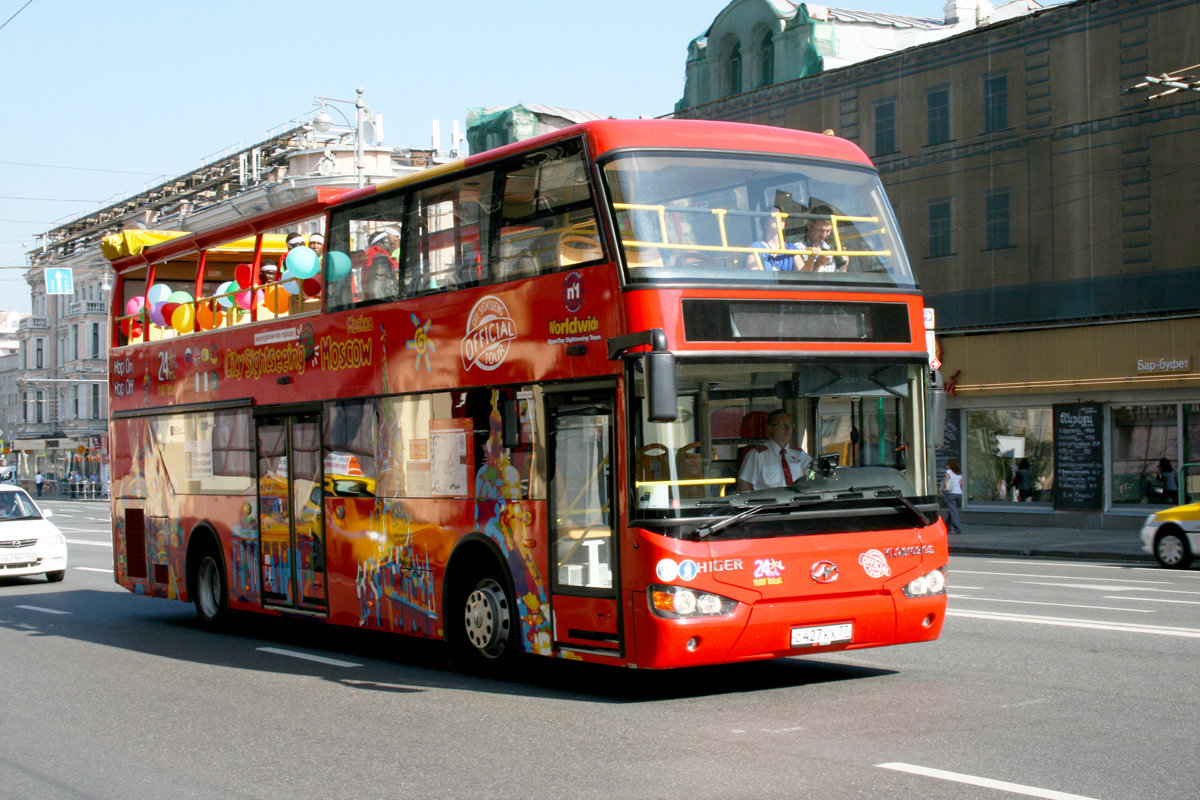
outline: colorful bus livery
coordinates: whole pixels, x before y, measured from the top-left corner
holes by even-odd
[[[608,120],[588,123],[359,191],[332,193],[229,226],[115,253],[114,333],[140,331],[113,352],[114,541],[117,582],[136,593],[193,601],[205,623],[218,624],[230,610],[283,614],[446,641],[465,658],[489,665],[526,653],[656,669],[935,640],[945,612],[946,536],[937,514],[929,417],[930,380],[922,303],[876,173],[858,148],[834,137],[725,123]],[[328,245],[319,274],[288,302],[254,301],[264,259],[278,257],[271,236],[297,227],[324,231]],[[785,411],[794,426],[785,435],[811,459],[784,485],[745,486],[746,460],[770,449],[784,428],[765,425]],[[194,310],[165,325],[151,319],[155,283],[187,285]],[[240,265],[244,307],[210,316]]]

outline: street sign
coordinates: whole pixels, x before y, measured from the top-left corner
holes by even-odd
[[[73,280],[73,270],[69,267],[59,267],[57,268],[48,268],[44,270],[46,294],[51,295],[74,295]]]

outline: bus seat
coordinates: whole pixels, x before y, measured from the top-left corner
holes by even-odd
[[[737,461],[739,473],[746,454],[749,450],[769,437],[767,422],[768,412],[761,410],[755,410],[746,414],[742,420],[739,435],[747,443],[739,447]]]
[[[676,451],[675,458],[677,476],[679,480],[695,480],[703,478],[703,459],[701,453],[701,442],[695,441],[681,447]],[[680,497],[703,497],[705,493],[705,486],[697,484],[680,486],[679,492]]]
[[[636,453],[636,480],[641,481],[661,481],[670,479],[670,450],[660,443],[651,443],[638,449]]]

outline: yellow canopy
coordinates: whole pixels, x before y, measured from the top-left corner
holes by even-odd
[[[102,237],[101,249],[104,256],[111,261],[140,253],[145,249],[181,236],[191,235],[187,232],[132,229],[128,229]],[[255,237],[248,237],[210,248],[209,252],[226,253],[230,252],[252,254],[255,247]],[[263,234],[263,253],[286,253],[286,234]]]

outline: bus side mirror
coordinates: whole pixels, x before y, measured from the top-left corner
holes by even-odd
[[[643,355],[649,420],[656,422],[674,422],[677,418],[678,402],[676,392],[675,369],[675,361],[673,353],[651,351]]]
[[[939,371],[932,371],[931,376],[931,383],[929,401],[929,421],[931,441],[935,449],[944,446],[947,408],[947,397]]]

